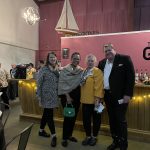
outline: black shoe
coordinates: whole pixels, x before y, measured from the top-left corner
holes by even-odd
[[[9,110],[9,106],[5,106],[5,109]]]
[[[98,140],[94,137],[92,137],[89,143],[90,146],[95,146],[97,141]]]
[[[56,147],[57,141],[57,140],[56,136],[54,136],[51,141],[51,145],[52,147]]]
[[[127,150],[128,146],[128,141],[123,138],[122,137],[119,141],[119,144],[120,150]]]
[[[78,142],[76,138],[74,137],[69,137],[68,140],[70,140],[72,142]]]
[[[112,144],[107,147],[107,150],[116,150],[114,149],[119,148],[119,145],[113,142]]]
[[[87,137],[82,141],[82,145],[87,146],[85,145],[89,145],[92,138],[91,137]]]
[[[62,144],[63,147],[67,147],[68,145],[68,141],[67,140],[63,140],[61,144]]]
[[[50,137],[50,134],[46,133],[46,131],[44,129],[41,133],[39,130],[39,136],[46,137]]]
[[[127,147],[120,147],[120,150],[127,150]]]

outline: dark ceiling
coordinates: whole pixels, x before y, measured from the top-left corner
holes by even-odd
[[[32,0],[38,5],[39,5],[43,3],[46,3],[59,1],[65,1],[63,0]]]

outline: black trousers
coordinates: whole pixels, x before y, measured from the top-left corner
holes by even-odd
[[[12,80],[13,81],[9,81],[8,90],[8,95],[10,100],[14,100],[17,96],[18,98],[18,81]]]
[[[93,132],[93,136],[95,136],[95,138],[98,134],[100,128],[101,122],[101,114],[96,112],[95,110],[94,112],[94,104],[82,104],[82,110],[83,120],[83,124],[86,134],[86,136],[92,136],[91,132],[92,134],[92,130]],[[92,121],[93,118],[93,130],[92,129],[91,125]]]
[[[4,127],[0,119],[0,149],[2,150],[4,147],[6,143],[5,140],[4,131]],[[6,150],[5,148],[4,150]]]
[[[3,92],[1,96],[2,99],[5,104],[9,104],[9,98],[7,92],[7,88],[9,87],[4,87],[0,89],[1,92]]]
[[[55,134],[56,132],[55,133],[55,128],[53,116],[53,108],[44,108],[44,110],[41,121],[40,125],[40,129],[44,129],[47,123],[48,125],[48,126],[51,132],[51,134]]]
[[[62,137],[65,141],[66,140],[70,137],[72,136],[74,127],[75,125],[76,118],[79,110],[80,104],[80,87],[77,87],[76,89],[69,93],[69,94],[73,100],[72,104],[75,109],[75,116],[73,117],[64,117],[63,126],[63,133]],[[64,108],[66,105],[67,100],[65,95],[61,95],[60,97],[61,99],[62,107]]]
[[[126,147],[128,146],[127,137],[127,126],[126,115],[128,104],[120,104],[119,105],[118,100],[114,99],[111,93],[111,92],[106,90],[105,93],[104,99],[106,104],[107,109],[109,118],[110,129],[112,137],[114,141],[115,142],[119,142],[122,147]]]

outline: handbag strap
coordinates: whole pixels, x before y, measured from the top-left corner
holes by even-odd
[[[66,101],[66,107],[68,107],[68,103]],[[71,107],[73,107],[72,103],[70,103]]]

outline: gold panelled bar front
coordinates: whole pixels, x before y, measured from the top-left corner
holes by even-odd
[[[128,108],[127,118],[128,122],[128,128],[129,138],[133,138],[139,140],[146,141],[150,142],[150,85],[136,85],[134,89],[134,96],[131,101]],[[22,119],[26,119],[34,121],[39,121],[41,117],[42,112],[42,108],[39,107],[38,101],[36,98],[36,81],[34,80],[20,80],[19,83],[19,97],[22,109],[22,114],[20,114],[20,118]],[[109,128],[108,118],[106,108],[102,114],[102,120],[101,133],[104,134],[108,134]],[[55,110],[55,120],[57,124],[58,125],[62,125],[63,118],[62,113],[62,109],[61,104],[59,108]],[[79,129],[83,129],[82,124],[82,119],[81,108],[80,110],[77,119],[76,124],[76,128]]]

